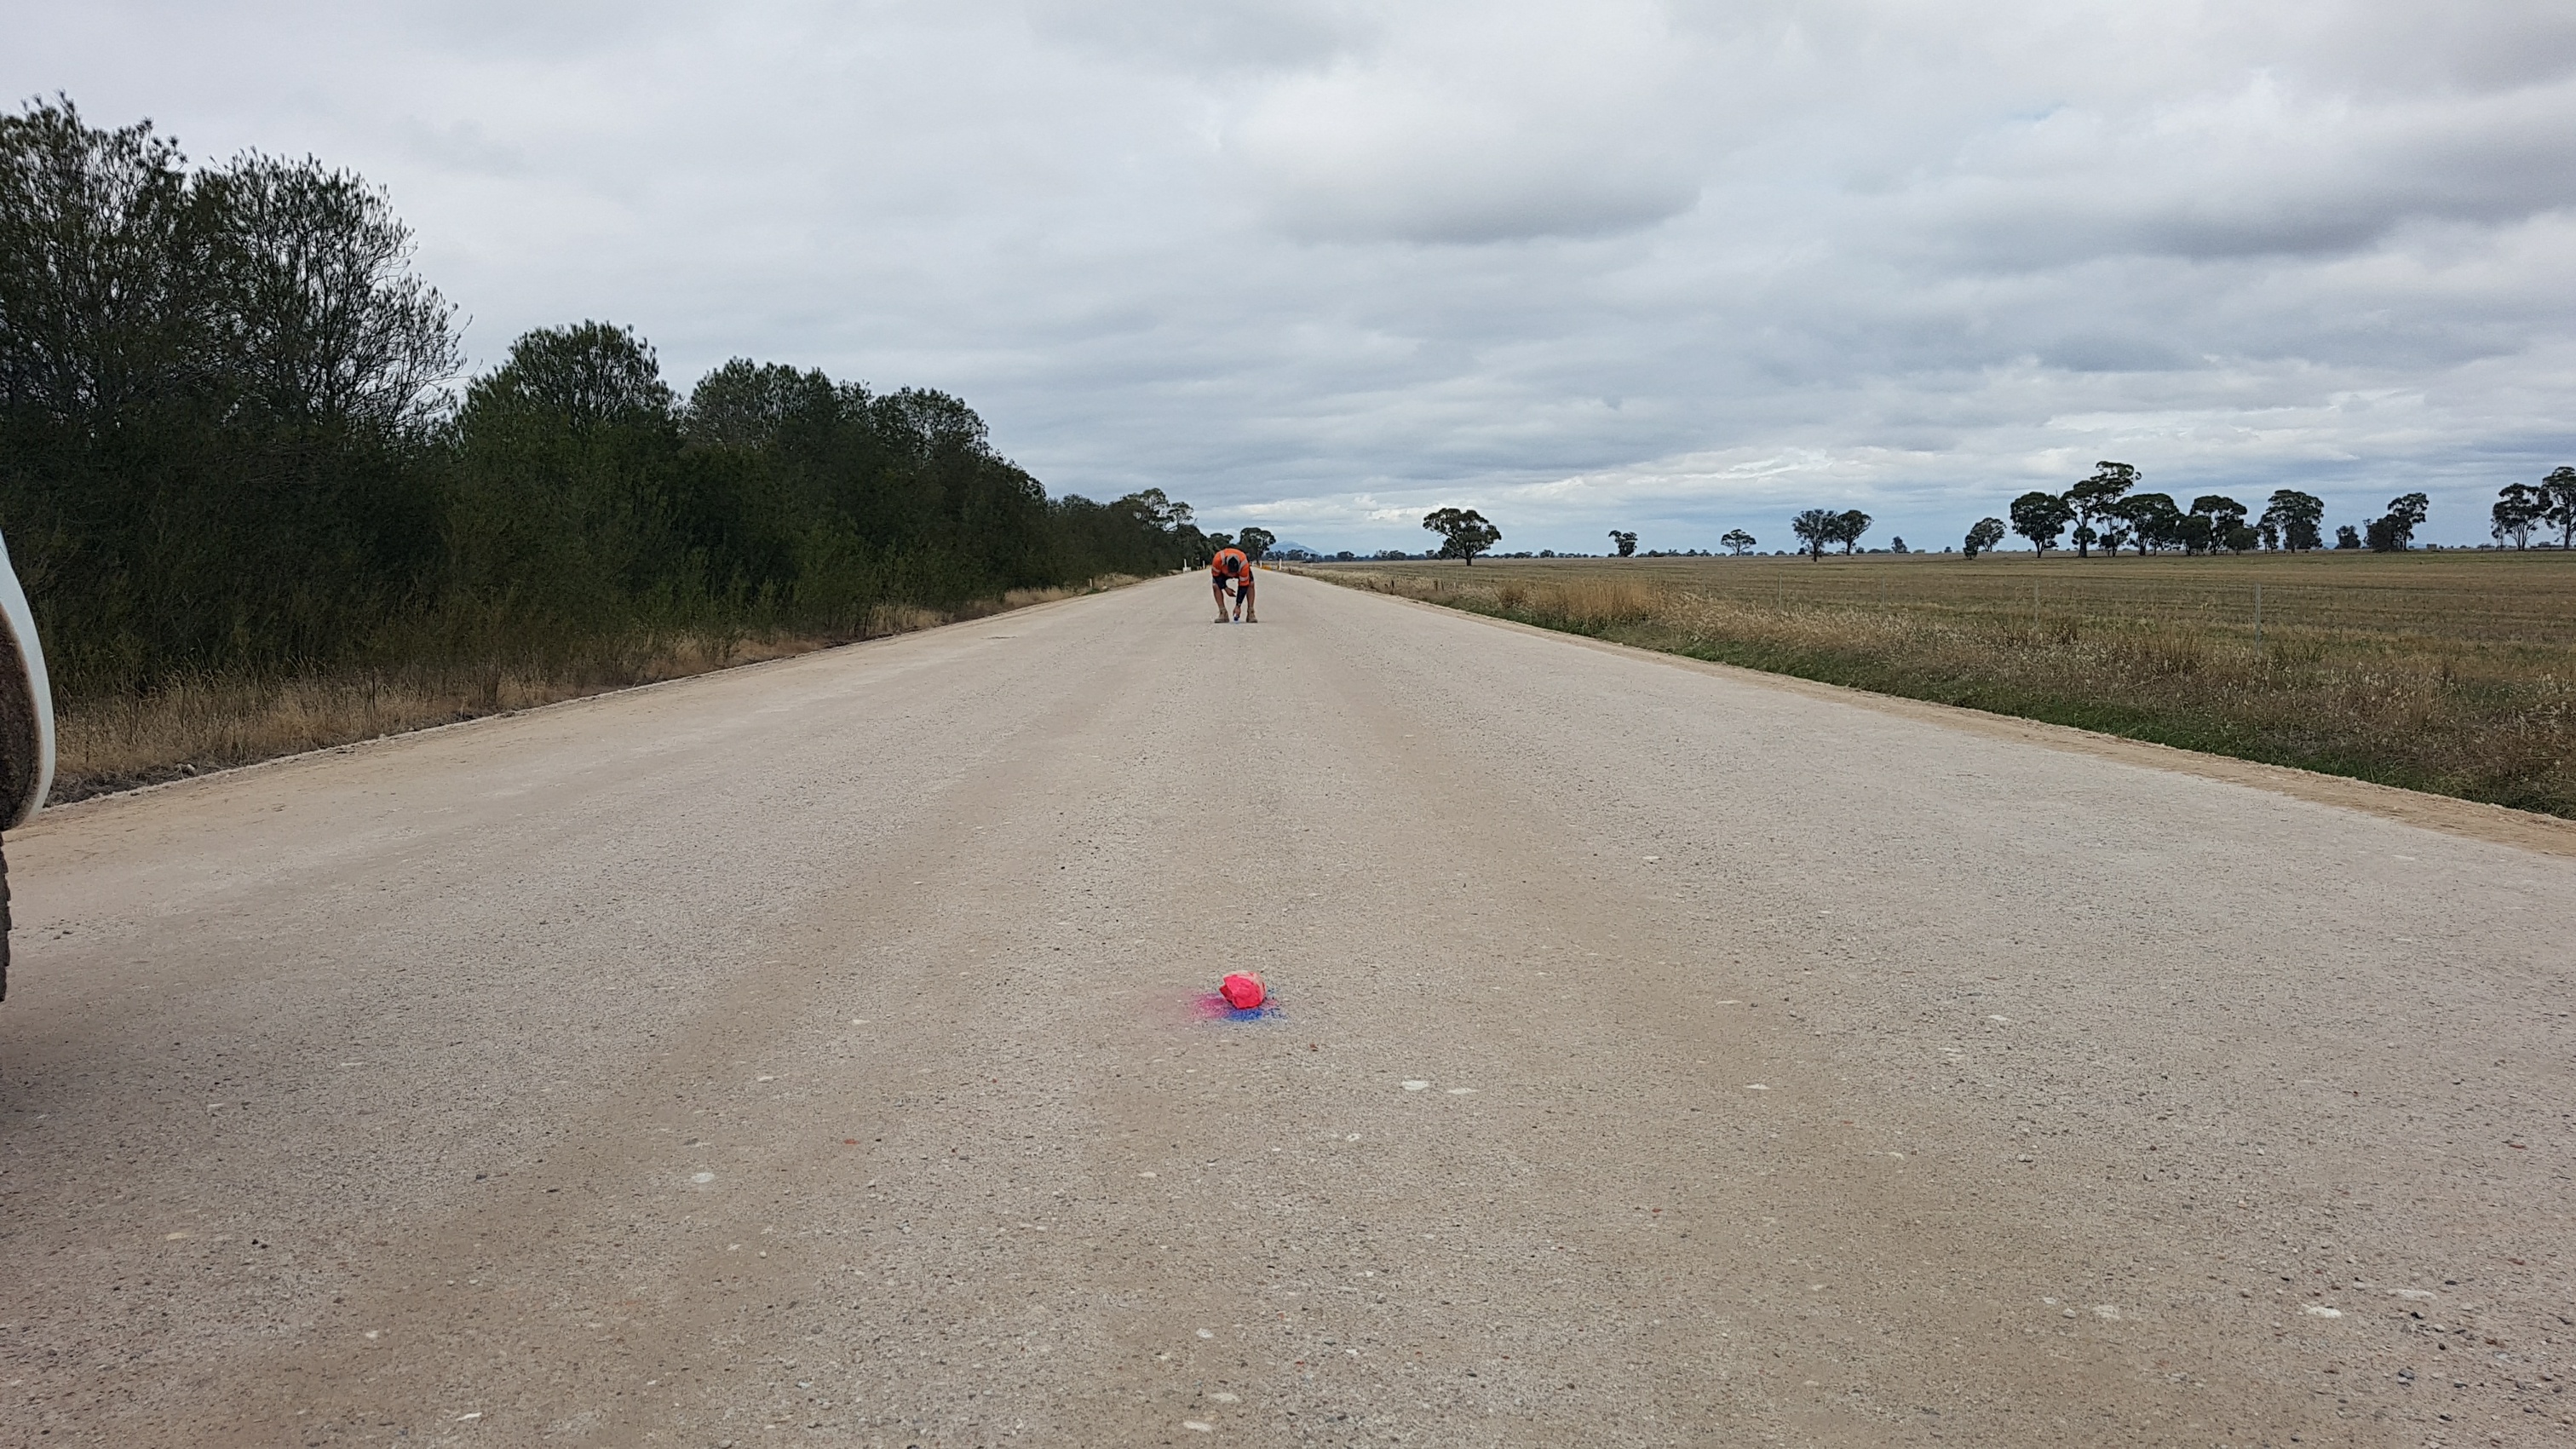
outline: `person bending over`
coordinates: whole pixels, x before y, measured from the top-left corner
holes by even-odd
[[[1216,623],[1228,622],[1228,587],[1231,582],[1234,587],[1233,617],[1240,622],[1258,622],[1255,608],[1253,567],[1247,555],[1240,549],[1229,547],[1218,552],[1210,565],[1212,584],[1217,612]]]

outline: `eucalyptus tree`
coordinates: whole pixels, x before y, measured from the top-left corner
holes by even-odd
[[[1443,540],[1439,553],[1441,558],[1457,558],[1470,565],[1476,556],[1489,550],[1502,536],[1501,531],[1476,510],[1445,507],[1426,515],[1421,523],[1424,528],[1441,536]]]
[[[2538,485],[2546,501],[2543,520],[2561,528],[2561,549],[2576,548],[2576,467],[2561,466],[2551,473]]]
[[[1791,521],[1793,536],[1799,541],[1800,551],[1813,560],[1820,560],[1826,546],[1840,538],[1841,514],[1821,508],[1810,508],[1799,513]]]
[[[2510,542],[2517,551],[2527,549],[2532,532],[2545,521],[2547,503],[2540,489],[2519,482],[2505,485],[2491,509],[2491,534],[2500,542]]]
[[[2089,545],[2100,536],[2097,524],[2120,499],[2136,487],[2140,479],[2139,471],[2129,464],[2104,460],[2099,462],[2095,474],[2071,486],[2064,495],[2075,527],[2074,537],[2080,557],[2089,556]]]
[[[2074,511],[2062,496],[2033,489],[2016,498],[2008,509],[2014,531],[2032,542],[2037,553],[2043,557],[2049,548],[2055,547],[2072,519]]]
[[[2277,535],[2281,547],[2293,552],[2323,548],[2322,519],[2325,506],[2322,499],[2299,490],[2281,489],[2271,495],[2259,522],[2267,538]]]

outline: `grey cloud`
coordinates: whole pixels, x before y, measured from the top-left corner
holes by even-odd
[[[1361,178],[1300,177],[1284,181],[1274,200],[1274,217],[1283,230],[1304,240],[1359,242],[1391,240],[1430,244],[1484,244],[1545,238],[1586,238],[1614,235],[1657,223],[1687,211],[1698,201],[1698,189],[1677,178],[1650,175],[1625,176],[1568,163],[1563,169],[1544,173],[1517,164],[1482,167],[1424,165],[1419,168]]]
[[[1490,504],[1515,545],[1591,547],[1604,527],[1651,523],[1650,544],[1706,543],[1737,522],[1769,540],[1798,501],[1864,507],[1910,539],[1944,540],[2012,494],[2124,457],[2170,489],[2312,487],[2343,521],[2417,486],[2435,493],[2434,535],[2472,540],[2495,485],[2576,458],[2576,30],[2562,3],[2436,8],[2376,0],[2207,12],[2162,4],[1847,0],[1428,0],[1402,7],[1276,0],[1248,4],[759,0],[736,7],[303,9],[98,1],[17,15],[0,81],[14,96],[67,89],[102,122],[151,115],[199,155],[308,150],[391,187],[434,281],[477,318],[468,345],[488,362],[523,328],[596,315],[639,325],[681,385],[736,353],[960,391],[989,416],[1000,444],[1059,491],[1164,486],[1222,524],[1266,511],[1318,546],[1419,544],[1418,514],[1436,501]]]
[[[1630,231],[1683,213],[1698,200],[1700,162],[1689,143],[1697,126],[1688,97],[1690,47],[1672,34],[1656,8],[1608,0],[1588,12],[1521,6],[1519,30],[1469,9],[1445,24],[1396,26],[1363,53],[1337,55],[1331,65],[1278,79],[1250,97],[1227,129],[1227,144],[1275,226],[1300,239],[1476,244],[1548,237],[1596,237]]]
[[[1088,50],[1112,65],[1148,64],[1214,72],[1315,67],[1368,44],[1380,29],[1371,7],[1296,0],[1248,0],[1231,4],[1209,4],[1202,0],[1142,0],[1106,5],[1090,0],[1023,0],[1023,12],[1038,34]]]
[[[1996,267],[2046,266],[2105,253],[2148,253],[2210,259],[2278,254],[2331,256],[2371,246],[2408,223],[2429,219],[2504,224],[2576,203],[2576,152],[2564,138],[2576,132],[2576,81],[2471,100],[2418,101],[2367,112],[2339,99],[2283,97],[2259,79],[2246,94],[2128,123],[2067,109],[1996,135],[1947,175],[1925,180],[1896,203],[1923,219],[1914,243],[1941,245],[1960,262]]]

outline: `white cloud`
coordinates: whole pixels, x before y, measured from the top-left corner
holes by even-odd
[[[1584,7],[1503,3],[1416,9],[1401,29],[1318,70],[1283,77],[1256,95],[1228,129],[1229,151],[1243,160],[1272,220],[1289,234],[1308,239],[1471,243],[1619,233],[1679,214],[1697,201],[1697,155],[1673,122],[1684,118],[1693,47],[1671,31],[1659,6],[1639,0],[1602,0]]]

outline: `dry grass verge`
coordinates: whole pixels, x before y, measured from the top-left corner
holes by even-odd
[[[1908,558],[1496,561],[1473,567],[1420,563],[1303,570],[1326,580],[1687,656],[2576,819],[2576,554],[2447,553],[2418,555],[2086,560]]]
[[[441,661],[323,675],[288,676],[212,675],[189,678],[140,696],[69,703],[58,716],[58,771],[52,801],[62,803],[224,768],[766,660],[864,639],[910,632],[1133,583],[1135,578],[1113,574],[1078,588],[1022,589],[951,612],[906,605],[879,607],[854,638],[785,633],[765,636],[677,633],[596,641],[559,659],[513,663]]]

